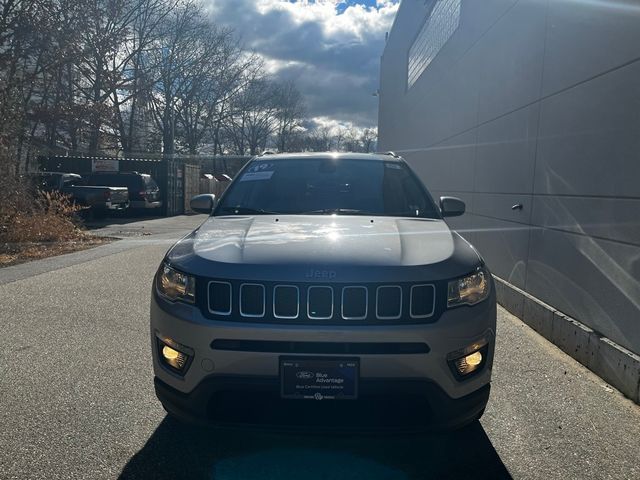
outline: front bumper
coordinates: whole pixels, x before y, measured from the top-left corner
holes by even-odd
[[[435,429],[456,429],[468,424],[481,416],[489,398],[490,383],[463,398],[453,399],[434,383],[427,380],[377,379],[363,379],[360,384],[359,399],[355,401],[319,402],[315,401],[283,400],[279,398],[279,379],[275,377],[212,376],[205,379],[191,393],[183,393],[171,387],[156,377],[154,381],[156,394],[168,412],[185,421],[201,425],[280,429],[280,430],[417,432]]]
[[[106,202],[106,209],[112,211],[116,211],[125,210],[129,208],[129,202],[127,201],[125,202]]]
[[[199,422],[261,424],[275,423],[263,415],[256,415],[265,408],[273,415],[281,406],[288,413],[274,422],[281,425],[298,408],[304,409],[298,414],[302,418],[322,418],[324,409],[331,413],[331,422],[345,427],[345,421],[334,418],[337,409],[344,410],[344,419],[350,419],[356,413],[369,410],[377,427],[391,416],[377,412],[374,405],[383,405],[388,412],[414,411],[410,425],[423,423],[450,428],[463,425],[478,417],[486,405],[489,393],[494,347],[496,310],[494,293],[487,301],[473,307],[459,307],[445,312],[436,323],[411,325],[353,325],[349,326],[293,325],[216,321],[205,318],[197,308],[181,303],[169,303],[158,297],[154,289],[151,304],[151,334],[156,392],[166,409],[177,416]],[[281,355],[306,355],[298,352],[259,352],[214,349],[211,344],[218,339],[289,342],[370,343],[426,343],[429,353],[357,354],[360,363],[359,400],[318,402],[295,400],[279,400],[279,359]],[[461,381],[454,377],[446,355],[484,339],[488,341],[487,359],[481,371]],[[157,336],[167,337],[193,350],[194,356],[184,377],[180,377],[159,362],[157,347]],[[245,404],[242,414],[235,420],[230,420],[232,407]],[[398,418],[392,425],[403,424]],[[412,403],[416,405],[415,409],[406,408]]]

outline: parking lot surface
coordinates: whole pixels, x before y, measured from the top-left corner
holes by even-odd
[[[485,417],[470,428],[450,434],[391,436],[349,436],[214,430],[184,426],[167,417],[154,395],[148,327],[150,281],[163,255],[172,242],[204,220],[203,216],[148,220],[101,227],[98,233],[125,238],[103,247],[0,270],[0,426],[0,478],[94,479],[113,478],[318,479],[565,478],[640,478],[640,409],[506,311],[500,309],[492,395]]]

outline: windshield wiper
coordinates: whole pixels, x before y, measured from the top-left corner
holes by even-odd
[[[238,215],[256,215],[254,214],[263,215],[276,215],[281,213],[275,212],[262,209],[251,208],[247,207],[224,207],[220,210],[223,212],[226,212]]]

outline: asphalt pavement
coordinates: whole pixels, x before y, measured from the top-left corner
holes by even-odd
[[[347,436],[283,434],[248,431],[218,431],[184,426],[167,417],[154,395],[148,329],[150,281],[169,244],[203,221],[202,215],[101,225],[97,233],[124,238],[105,246],[0,270],[0,479],[204,478],[209,479],[331,479],[552,478],[640,478],[640,408],[508,313],[499,309],[497,346],[491,400],[482,421],[457,433],[401,436]]]

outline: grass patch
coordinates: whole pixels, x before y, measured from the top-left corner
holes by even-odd
[[[47,243],[23,243],[17,250],[5,245],[0,245],[0,268],[14,265],[30,261],[82,250],[83,250],[108,243],[113,240],[109,238],[88,236],[84,239],[63,242]]]

